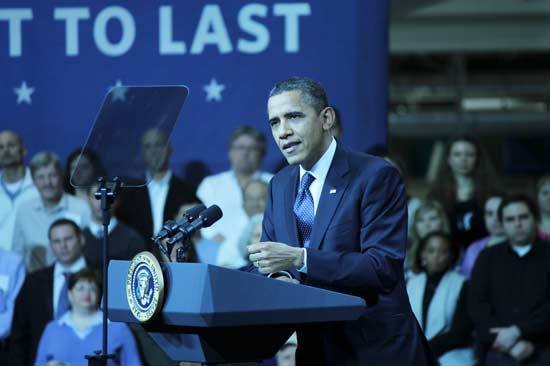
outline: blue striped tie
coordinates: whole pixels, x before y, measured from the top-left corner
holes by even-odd
[[[307,247],[309,243],[313,226],[314,218],[314,205],[313,198],[309,189],[310,185],[316,179],[310,173],[306,172],[302,178],[293,209],[296,219],[300,242],[302,246]]]

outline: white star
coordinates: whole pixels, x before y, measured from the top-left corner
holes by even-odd
[[[218,84],[217,80],[213,77],[210,81],[210,83],[204,86],[203,89],[207,94],[206,97],[206,101],[209,102],[213,100],[218,102],[222,100],[222,97],[221,92],[225,89],[225,85],[222,84]]]
[[[118,100],[122,102],[126,101],[126,94],[128,90],[128,88],[123,86],[122,82],[118,79],[117,80],[114,86],[109,86],[109,92],[110,90],[112,96],[111,101],[114,102]]]
[[[35,89],[34,87],[28,87],[26,83],[26,81],[22,81],[22,83],[20,87],[16,88],[14,88],[14,92],[17,96],[17,104],[20,104],[24,102],[28,104],[32,103],[31,95],[34,93]]]

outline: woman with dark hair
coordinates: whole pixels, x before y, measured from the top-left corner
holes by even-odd
[[[440,171],[427,196],[442,203],[450,219],[451,236],[460,249],[464,250],[467,245],[487,235],[483,219],[483,205],[488,192],[491,188],[490,179],[494,176],[487,157],[478,142],[470,137],[461,137],[453,140],[449,143],[445,158],[442,162]]]
[[[453,243],[449,235],[441,231],[437,231],[429,234],[420,242],[416,256],[417,266],[421,269],[421,273],[411,278],[407,284],[407,289],[412,309],[426,336],[429,341],[450,331],[460,295],[465,278],[453,270],[459,253],[458,247]],[[443,366],[452,366],[456,365],[467,366],[475,364],[472,347],[465,347],[450,350],[439,356],[439,364]]]
[[[85,268],[70,276],[68,283],[68,296],[71,309],[58,319],[51,321],[46,327],[41,337],[35,362],[36,366],[63,365],[86,365],[85,356],[101,348],[102,336],[102,312],[98,310],[101,296],[101,282],[98,274],[90,268]],[[115,360],[109,360],[109,365],[125,365],[132,366],[141,364],[135,341],[127,325],[123,323],[108,322],[108,352],[115,355]]]
[[[95,183],[99,177],[104,175],[105,172],[102,164],[96,153],[90,150],[78,148],[71,152],[67,158],[65,170],[66,174],[64,186],[66,192],[86,200],[88,191],[87,187],[88,187]],[[72,184],[82,187],[83,188],[75,188]]]

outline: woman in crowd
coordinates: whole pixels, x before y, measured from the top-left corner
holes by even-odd
[[[538,226],[538,235],[541,240],[548,242],[550,242],[550,175],[545,175],[539,179],[537,183],[537,200],[539,208],[540,214],[540,220]]]
[[[35,362],[35,366],[45,366],[53,364],[62,365],[83,365],[87,363],[84,357],[101,348],[102,336],[102,313],[98,310],[101,292],[101,282],[96,272],[88,267],[70,276],[68,284],[69,291],[68,295],[71,309],[58,319],[48,323],[41,337]],[[141,364],[134,339],[126,324],[109,322],[108,327],[109,338],[108,352],[115,355],[115,359],[109,361],[109,365],[125,365],[132,366]]]
[[[426,336],[429,341],[450,331],[452,326],[453,319],[465,278],[452,269],[458,257],[458,248],[447,234],[440,231],[429,233],[420,243],[416,258],[417,266],[421,269],[421,273],[410,279],[406,286],[412,309]],[[467,366],[475,364],[472,347],[465,347],[448,351],[439,357],[438,361],[443,366]]]
[[[433,183],[428,195],[429,198],[434,199],[442,203],[448,215],[450,222],[451,235],[461,250],[465,249],[467,245],[487,235],[484,225],[482,208],[487,193],[490,188],[489,180],[493,175],[486,157],[477,141],[469,137],[463,137],[452,140],[449,145],[437,179]]]
[[[85,200],[87,199],[87,188],[97,181],[97,179],[105,173],[101,162],[98,156],[91,150],[83,150],[79,148],[70,153],[67,159],[65,171],[66,175],[65,180],[65,190],[66,192],[82,198]]]
[[[249,263],[247,247],[251,244],[259,242],[261,238],[262,232],[262,228],[263,214],[256,214],[251,216],[248,222],[244,228],[240,237],[238,245],[239,251],[243,260]]]
[[[448,219],[442,205],[435,201],[429,200],[421,203],[413,214],[412,224],[410,228],[409,241],[405,270],[406,268],[407,277],[420,271],[415,262],[416,255],[418,248],[419,242],[430,233],[436,231],[443,231],[447,233],[449,232],[449,224]]]

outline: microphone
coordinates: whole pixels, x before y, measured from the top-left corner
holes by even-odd
[[[168,237],[173,235],[179,228],[193,221],[197,218],[199,214],[205,210],[205,205],[199,204],[187,210],[179,220],[170,220],[165,222],[161,231],[151,239],[156,242],[164,239]]]
[[[166,242],[170,245],[173,245],[181,240],[185,240],[189,239],[191,235],[201,228],[209,227],[223,216],[221,209],[217,205],[213,205],[208,208],[200,213],[199,217],[184,227],[182,226],[177,229],[178,232],[170,239]]]

